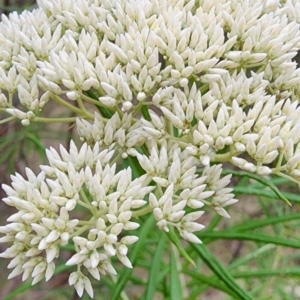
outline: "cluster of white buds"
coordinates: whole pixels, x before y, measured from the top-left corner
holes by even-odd
[[[41,166],[42,171],[37,177],[30,169],[26,169],[27,180],[19,174],[12,176],[12,186],[2,185],[8,196],[2,200],[8,205],[16,208],[18,212],[8,218],[9,224],[0,228],[0,232],[7,235],[1,238],[1,242],[13,242],[13,245],[0,255],[5,258],[13,258],[8,268],[14,268],[8,278],[23,274],[23,280],[33,276],[33,284],[45,277],[47,281],[52,277],[55,267],[54,261],[59,255],[61,249],[73,240],[75,254],[65,263],[68,265],[78,265],[77,273],[70,276],[70,284],[81,285],[77,282],[84,279],[86,291],[92,296],[92,291],[89,287],[88,280],[81,276],[83,267],[96,279],[100,280],[100,273],[116,273],[110,262],[111,257],[116,256],[127,267],[132,267],[127,255],[127,246],[136,242],[138,237],[129,235],[125,235],[125,231],[137,229],[140,225],[130,220],[134,217],[134,211],[146,204],[145,197],[154,187],[148,186],[149,180],[146,174],[132,180],[132,173],[130,168],[118,171],[115,164],[109,163],[115,152],[101,149],[98,143],[92,148],[84,144],[79,151],[71,141],[70,152],[61,146],[60,154],[53,149],[47,152],[49,166]],[[75,213],[80,206],[84,208],[89,212],[82,221]],[[82,292],[78,286],[77,291],[81,296]]]
[[[138,240],[138,236],[126,235],[126,231],[136,229],[140,226],[138,217],[152,212],[159,228],[167,232],[173,226],[186,241],[201,243],[196,233],[205,227],[197,221],[206,209],[227,218],[231,217],[224,208],[236,202],[230,184],[231,175],[222,177],[222,164],[227,163],[246,171],[260,174],[285,176],[298,184],[300,179],[300,111],[298,99],[300,92],[300,69],[297,64],[300,48],[300,8],[297,0],[234,0],[142,0],[38,0],[39,9],[3,16],[0,25],[0,111],[9,115],[0,124],[17,118],[27,127],[32,122],[75,122],[83,145],[79,150],[72,141],[68,152],[62,145],[59,153],[52,148],[46,152],[50,165],[43,165],[38,176],[26,168],[27,180],[18,174],[12,177],[12,187],[2,185],[8,197],[2,200],[17,209],[17,213],[7,219],[8,225],[0,227],[0,231],[5,235],[0,241],[13,243],[0,257],[13,258],[8,268],[13,268],[10,278],[23,273],[23,280],[32,277],[34,284],[44,277],[49,281],[55,269],[55,261],[66,245],[72,243],[75,253],[65,264],[79,267],[70,275],[69,282],[81,297],[85,289],[92,298],[93,290],[88,274],[98,280],[101,274],[116,274],[111,259],[116,256],[126,267],[132,267],[128,254],[129,247]],[[44,105],[64,105],[75,117],[50,118],[42,114]],[[90,215],[82,217],[79,207],[83,207]],[[13,97],[18,94],[19,104]]]

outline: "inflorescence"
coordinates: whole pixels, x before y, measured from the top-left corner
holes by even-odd
[[[61,146],[58,152],[53,148],[47,150],[48,165],[40,165],[41,171],[37,176],[27,167],[25,178],[19,174],[12,176],[11,186],[3,185],[7,197],[2,200],[17,210],[0,229],[4,235],[0,241],[12,244],[0,257],[12,259],[7,268],[12,269],[9,279],[22,274],[22,281],[32,277],[34,284],[45,278],[49,280],[53,275],[60,250],[72,243],[75,252],[65,264],[78,267],[70,274],[69,284],[74,286],[79,296],[85,291],[93,298],[93,290],[89,276],[100,281],[100,274],[116,275],[111,259],[115,256],[128,268],[132,268],[127,249],[139,240],[132,232],[141,225],[141,217],[152,212],[158,228],[167,232],[172,228],[184,239],[193,243],[201,243],[196,233],[205,227],[198,221],[204,212],[203,207],[226,218],[230,217],[225,208],[237,202],[230,187],[231,175],[222,176],[222,165],[228,163],[243,170],[267,176],[272,174],[285,177],[300,184],[300,109],[298,103],[300,88],[300,70],[297,64],[297,57],[300,47],[300,3],[296,0],[279,1],[275,0],[188,0],[40,0],[38,9],[2,16],[0,27],[0,109],[9,116],[0,123],[18,118],[25,127],[34,122],[75,122],[82,144],[79,148],[72,140],[68,150]],[[61,105],[77,116],[50,118],[43,116],[44,105]],[[13,99],[16,94],[20,103],[16,106]],[[136,166],[142,169],[142,174],[136,171]],[[133,162],[125,167],[123,161]]]

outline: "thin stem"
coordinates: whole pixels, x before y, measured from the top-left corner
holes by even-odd
[[[60,97],[52,93],[51,94],[51,98],[57,103],[67,108],[71,111],[82,117],[85,117],[87,119],[94,119],[94,116],[86,111],[82,111],[82,110],[78,108],[73,105],[70,104],[64,100]]]
[[[152,209],[148,204],[147,206],[140,210],[136,211],[133,212],[132,215],[133,218],[138,218],[151,212],[152,210]]]
[[[114,111],[112,108],[106,105],[105,105],[99,101],[96,100],[86,95],[82,94],[82,98],[86,101],[98,106],[102,107],[111,111]],[[115,106],[115,110],[115,112],[116,110],[121,118],[124,114],[119,108],[118,106]]]
[[[276,170],[279,170],[281,166],[283,158],[283,153],[280,153],[280,155],[276,166]]]
[[[9,106],[12,107],[13,105],[13,94],[9,93]]]
[[[16,117],[12,116],[7,118],[6,119],[0,120],[0,124],[3,124],[10,121],[16,119],[14,118]]]
[[[125,291],[123,290],[120,295],[122,300],[130,300],[130,299],[127,295]],[[117,283],[118,281],[118,280],[117,276],[114,276],[112,275],[110,276],[113,282],[113,283]]]
[[[283,173],[276,170],[273,170],[272,174],[274,174],[287,179],[295,183],[299,186],[299,181],[298,181],[292,177],[288,175]]]
[[[137,218],[147,214],[153,211],[149,204],[148,205],[140,210],[134,211],[132,215],[132,217]],[[161,197],[163,194],[163,192],[160,186],[157,186],[155,190],[155,192],[156,196]],[[148,177],[147,182],[150,180],[152,180],[152,179],[149,175],[149,179]]]
[[[88,209],[89,210],[91,210],[91,206],[86,204],[86,203],[80,200],[79,199],[78,204],[79,204],[84,207]]]
[[[227,152],[227,153],[220,154],[216,154],[212,157],[212,161],[217,162],[229,162],[231,160],[232,156],[233,156],[231,152]]]
[[[80,97],[76,99],[78,105],[81,110],[87,115],[91,114],[86,110],[86,109],[81,98],[82,97]]]
[[[177,142],[181,147],[185,148],[189,146],[189,143],[184,141],[183,140],[182,138],[173,136],[174,135],[167,134],[166,135],[169,140],[173,140]]]
[[[86,225],[80,228],[72,234],[70,235],[70,239],[71,239],[76,236],[79,236],[90,228],[90,225]]]
[[[36,122],[47,123],[59,123],[57,122],[64,123],[72,123],[76,121],[76,117],[60,118],[51,118],[39,117],[35,117],[32,121]]]
[[[185,300],[188,296],[189,295],[187,287],[186,278],[184,274],[182,272],[182,264],[180,258],[179,252],[176,246],[172,243],[171,244],[171,248],[175,258],[176,262],[177,270],[179,274],[180,281],[182,293],[183,295],[183,297]]]
[[[264,61],[265,60],[255,63],[246,65],[248,64],[244,64],[243,67],[245,68],[249,68],[262,67],[258,70],[264,70],[266,66],[266,63],[262,61]],[[261,69],[262,68],[264,69]]]
[[[83,189],[81,189],[80,192],[80,196],[82,197],[83,201],[79,201],[79,205],[80,204],[91,211],[93,214],[94,215],[96,214],[96,210],[95,209],[91,204],[86,195]]]
[[[168,133],[170,137],[174,137],[173,126],[169,119],[165,118],[166,127],[167,133]]]
[[[112,165],[118,162],[118,161],[122,155],[122,154],[120,151],[116,156],[111,163],[111,165]]]
[[[93,217],[91,220],[87,221],[82,220],[78,222],[78,224],[83,226],[95,224],[94,223]]]
[[[141,107],[142,107],[143,103],[141,102],[139,102],[137,106],[133,109],[132,114],[133,117],[139,112]]]
[[[110,108],[104,105],[98,100],[96,100],[84,94],[81,94],[82,99],[85,100],[85,101],[95,105],[98,106],[108,109]]]
[[[87,197],[84,191],[81,189],[80,192],[80,194],[84,201],[87,205],[90,205],[90,202]]]

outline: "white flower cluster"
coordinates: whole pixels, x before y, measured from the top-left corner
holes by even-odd
[[[67,265],[78,265],[77,271],[71,274],[69,281],[81,296],[85,289],[92,298],[93,290],[87,274],[99,280],[101,273],[116,274],[110,259],[115,256],[127,267],[132,267],[127,255],[129,245],[137,241],[137,236],[125,235],[127,230],[134,230],[140,225],[131,219],[152,212],[160,229],[168,232],[171,225],[175,227],[183,239],[199,244],[199,238],[193,233],[205,227],[197,222],[203,213],[202,207],[209,207],[222,217],[230,217],[224,207],[236,202],[229,186],[231,175],[222,177],[222,163],[229,163],[241,169],[263,175],[274,174],[287,177],[298,183],[300,179],[300,112],[298,101],[300,90],[300,69],[297,64],[300,48],[300,6],[298,0],[245,0],[178,0],[40,0],[38,10],[3,16],[0,25],[0,110],[11,116],[0,123],[17,118],[26,126],[33,122],[69,122],[70,118],[46,118],[41,110],[48,103],[65,106],[77,116],[75,120],[80,138],[84,143],[79,151],[71,141],[70,151],[60,147],[60,154],[51,148],[47,153],[49,165],[41,166],[42,171],[37,177],[27,168],[27,180],[18,174],[12,177],[12,188],[4,184],[7,197],[3,201],[18,210],[0,230],[5,235],[0,241],[14,243],[1,256],[13,259],[8,267],[13,269],[10,278],[23,273],[23,280],[33,276],[33,284],[43,278],[50,279],[55,269],[55,261],[63,247],[73,241],[75,254],[67,261]],[[134,165],[120,170],[123,159],[129,159],[143,170],[144,174],[135,174]],[[89,218],[82,220],[76,209],[81,206],[89,212]],[[16,104],[13,98],[16,93],[21,105]]]
[[[78,265],[77,271],[70,275],[69,283],[74,284],[79,295],[83,294],[82,285],[92,298],[93,293],[89,279],[81,272],[84,267],[95,279],[100,280],[100,273],[117,274],[108,260],[115,255],[126,267],[132,267],[127,255],[127,246],[136,242],[138,237],[127,234],[123,231],[138,229],[139,224],[131,221],[135,210],[146,204],[145,197],[155,187],[147,186],[147,174],[133,180],[130,168],[116,172],[116,164],[109,163],[113,155],[113,151],[101,150],[98,143],[92,148],[84,144],[79,151],[74,143],[70,144],[70,152],[61,146],[60,155],[53,149],[47,152],[50,166],[41,166],[42,172],[36,176],[30,169],[26,169],[27,179],[18,174],[12,177],[12,186],[2,185],[8,197],[2,200],[8,205],[16,208],[18,212],[8,218],[9,224],[0,228],[0,232],[7,235],[1,238],[1,242],[13,242],[13,245],[0,255],[5,258],[13,258],[8,267],[13,269],[8,278],[22,274],[23,281],[32,276],[34,284],[44,277],[48,280],[52,277],[55,267],[54,260],[59,256],[60,248],[67,245],[73,239],[75,253],[65,264],[69,265]],[[82,221],[74,212],[79,205],[90,212]],[[89,201],[88,196],[94,200]]]

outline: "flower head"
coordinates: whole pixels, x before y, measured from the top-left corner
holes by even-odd
[[[93,298],[93,290],[87,274],[100,281],[100,274],[117,274],[109,259],[116,257],[124,266],[132,268],[127,252],[139,237],[125,232],[139,228],[137,217],[152,212],[160,229],[167,231],[173,226],[184,240],[195,243],[201,243],[196,233],[205,227],[198,222],[204,206],[226,218],[230,217],[225,208],[237,202],[229,186],[232,175],[222,176],[222,164],[227,163],[246,171],[266,175],[282,175],[296,182],[300,180],[300,124],[298,98],[300,90],[300,72],[296,61],[300,46],[300,10],[298,1],[244,1],[206,0],[202,1],[118,0],[39,0],[39,9],[2,16],[0,30],[0,109],[26,126],[33,122],[75,122],[82,143],[80,150],[72,140],[68,151],[62,145],[58,151],[53,148],[47,149],[48,165],[42,165],[38,176],[26,168],[27,179],[18,174],[12,177],[12,186],[2,185],[7,195],[2,201],[18,210],[0,230],[4,235],[0,242],[11,242],[12,246],[0,255],[12,259],[9,268],[13,268],[10,278],[22,274],[24,280],[33,276],[33,284],[45,277],[47,281],[52,277],[61,249],[72,241],[75,254],[65,263],[70,266],[76,265],[78,269],[70,275],[69,284],[74,286],[80,297],[84,290]],[[76,118],[48,118],[43,115],[43,108],[50,103],[64,106],[74,114]],[[80,206],[88,211],[88,218],[75,213]],[[16,93],[21,104],[17,107],[12,100]]]

